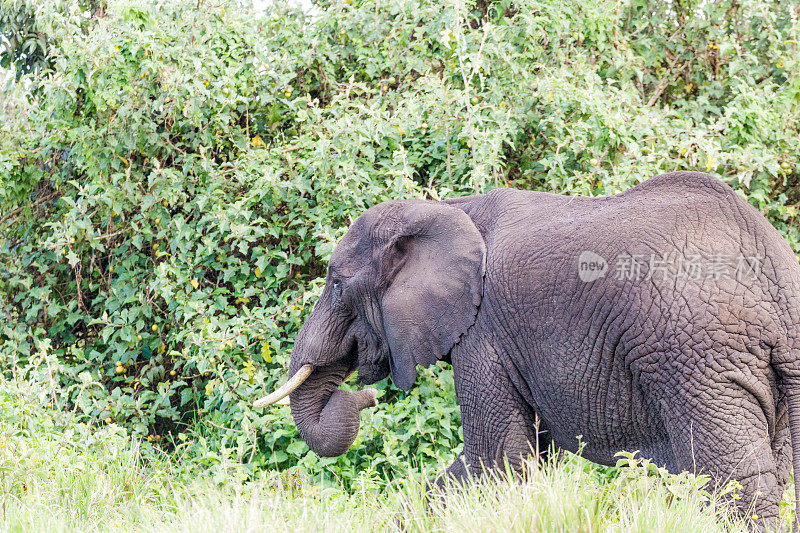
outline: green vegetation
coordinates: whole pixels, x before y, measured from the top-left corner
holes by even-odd
[[[293,340],[321,290],[327,258],[352,217],[384,199],[464,195],[507,186],[583,195],[612,195],[659,173],[681,169],[710,171],[761,210],[799,252],[800,158],[800,16],[796,2],[776,0],[701,2],[537,0],[443,3],[426,0],[339,0],[319,2],[312,15],[280,5],[258,16],[235,2],[180,0],[156,4],[129,0],[44,2],[0,0],[0,65],[15,69],[0,103],[0,390],[21,383],[47,384],[36,400],[72,417],[64,426],[98,443],[60,452],[86,458],[86,468],[108,469],[108,507],[96,507],[90,483],[70,506],[61,481],[45,481],[46,470],[14,470],[54,513],[85,513],[76,524],[111,526],[115,518],[156,530],[159,517],[180,526],[180,511],[216,508],[232,519],[311,524],[322,504],[367,522],[383,504],[402,509],[395,489],[378,498],[372,489],[407,478],[409,469],[431,475],[460,451],[460,422],[451,373],[444,364],[421,372],[417,387],[405,394],[387,382],[378,383],[380,408],[363,412],[361,434],[348,454],[321,460],[299,438],[286,407],[254,411],[250,403],[282,380]],[[568,467],[534,472],[523,494],[502,493],[500,508],[522,497],[555,504],[531,511],[530,520],[639,529],[680,519],[703,525],[716,510],[698,510],[700,492],[675,502],[665,495],[676,480],[656,475],[654,488],[630,499],[614,487],[629,475],[568,462]],[[247,480],[283,479],[286,472],[316,482],[324,495],[371,490],[368,500],[322,499],[310,487],[295,495],[258,493],[254,507],[242,500]],[[26,423],[2,420],[5,435],[27,430],[28,448],[59,451],[57,433],[39,436]],[[181,485],[187,466],[208,474],[207,500]],[[471,510],[472,497],[441,512],[454,520],[498,520]],[[584,487],[587,508],[562,499],[545,484]],[[40,516],[7,495],[19,528]],[[297,497],[310,506],[298,515],[283,514],[285,500]],[[132,475],[142,476],[134,491],[121,488]],[[421,528],[432,523],[415,507]]]

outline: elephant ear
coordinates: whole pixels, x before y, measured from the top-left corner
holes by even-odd
[[[486,246],[480,233],[468,215],[460,209],[433,202],[414,202],[405,204],[399,217],[397,231],[391,239],[384,254],[389,285],[382,300],[383,322],[389,347],[390,373],[396,386],[408,391],[416,379],[416,365],[430,365],[445,357],[474,322],[481,301],[485,266]]]

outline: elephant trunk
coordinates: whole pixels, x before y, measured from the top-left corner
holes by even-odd
[[[342,454],[353,444],[359,429],[359,413],[361,409],[377,405],[375,389],[366,389],[354,393],[337,389],[349,374],[347,364],[334,364],[325,367],[315,368],[311,374],[290,396],[290,404],[293,418],[301,436],[313,451],[322,457],[334,457]]]

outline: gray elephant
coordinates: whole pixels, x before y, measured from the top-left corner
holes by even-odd
[[[615,452],[637,450],[672,472],[689,471],[708,474],[721,483],[734,478],[744,486],[739,509],[773,525],[792,464],[792,448],[800,449],[800,264],[788,244],[760,213],[719,180],[703,173],[677,172],[657,176],[621,194],[598,199],[507,189],[439,202],[414,200],[384,202],[367,210],[353,224],[331,256],[324,291],[296,339],[289,367],[290,382],[256,405],[265,405],[289,394],[292,414],[303,440],[323,457],[343,454],[357,436],[360,409],[377,404],[373,388],[350,393],[337,388],[357,368],[361,382],[371,384],[390,375],[396,386],[408,390],[416,380],[417,368],[443,360],[451,362],[463,421],[464,449],[447,473],[458,480],[482,466],[499,467],[506,458],[515,469],[532,450],[547,450],[551,444],[602,464],[615,464]],[[794,472],[800,472],[800,454],[794,454]]]

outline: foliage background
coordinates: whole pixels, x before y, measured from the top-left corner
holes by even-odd
[[[249,405],[283,378],[294,337],[322,288],[327,257],[353,217],[381,200],[412,197],[443,198],[508,186],[590,196],[614,194],[657,174],[678,169],[703,170],[719,176],[764,213],[798,253],[800,188],[800,6],[785,0],[680,1],[540,0],[507,1],[339,0],[318,2],[309,14],[280,4],[256,15],[248,5],[219,0],[154,3],[125,0],[104,2],[0,0],[0,65],[15,68],[21,81],[8,83],[0,111],[0,363],[4,379],[37,382],[40,402],[94,425],[117,423],[150,444],[178,448],[201,469],[235,460],[245,477],[263,469],[299,470],[354,490],[366,476],[393,478],[410,460],[428,472],[457,455],[461,440],[451,372],[440,366],[421,372],[417,387],[407,394],[381,382],[380,408],[363,412],[361,433],[348,454],[321,460],[298,438],[287,407],[254,412]]]

